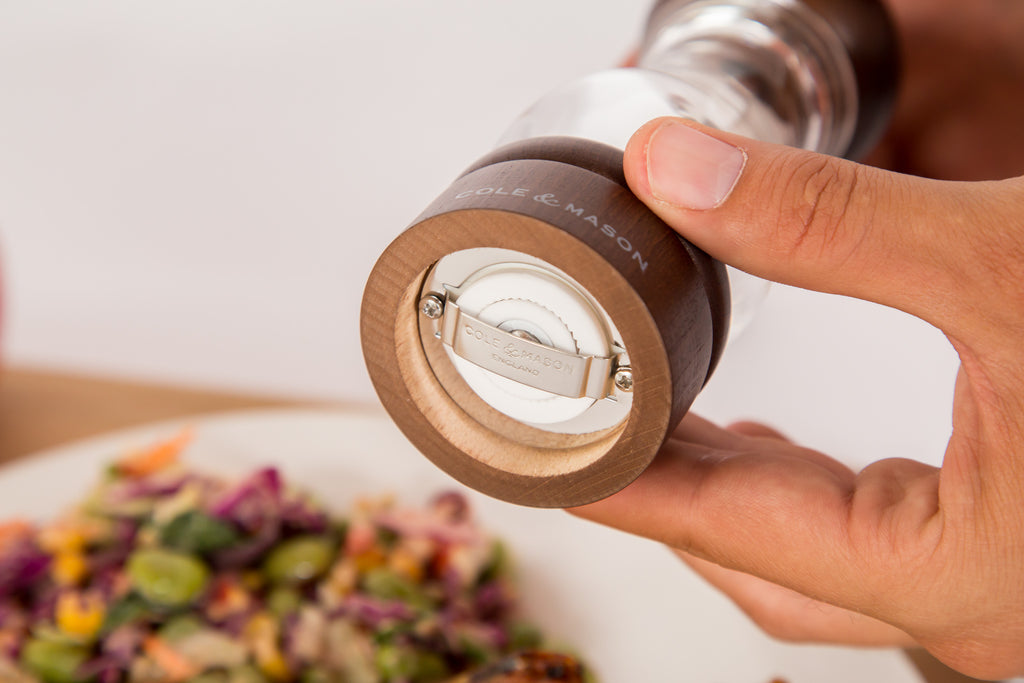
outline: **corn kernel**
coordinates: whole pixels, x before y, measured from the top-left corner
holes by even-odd
[[[257,591],[262,588],[265,582],[262,572],[258,570],[246,570],[241,575],[241,585],[246,589],[250,591]]]
[[[422,564],[417,557],[402,548],[399,548],[392,552],[388,560],[388,565],[391,570],[407,578],[413,582],[418,583],[422,580],[424,572]]]
[[[61,524],[44,528],[39,535],[39,544],[45,550],[52,553],[56,553],[81,550],[85,544],[86,538],[82,530],[70,525]]]
[[[345,558],[335,564],[322,586],[339,598],[343,598],[353,592],[357,586],[359,571],[354,561],[350,558]]]
[[[272,651],[261,653],[257,653],[257,663],[260,670],[268,677],[273,680],[282,682],[290,680],[291,676],[291,672],[286,661],[280,650],[275,647]]]
[[[274,634],[276,630],[274,621],[271,615],[266,612],[260,611],[250,617],[246,623],[243,631],[243,635],[247,640],[254,641],[265,638]]]
[[[261,612],[250,618],[244,629],[243,635],[248,640],[258,667],[270,680],[283,682],[291,679],[291,672],[278,644],[278,629],[276,621],[267,613]]]
[[[70,592],[61,594],[58,598],[55,609],[55,618],[57,627],[66,634],[75,638],[90,639],[98,632],[104,620],[106,610],[104,602],[98,594],[91,592]]]
[[[110,530],[109,523],[99,519],[76,517],[64,517],[40,529],[38,536],[38,542],[41,548],[52,554],[56,554],[65,551],[80,551],[86,546],[108,535]]]
[[[245,611],[251,605],[252,599],[250,593],[242,588],[235,579],[225,577],[215,581],[210,596],[206,611],[207,616],[214,621],[220,621],[231,615]]]
[[[359,573],[365,573],[382,566],[386,563],[386,557],[383,551],[379,547],[374,547],[353,556],[352,560],[356,567]]]
[[[87,574],[88,568],[85,558],[79,551],[60,551],[53,559],[51,567],[51,576],[58,585],[64,587],[70,587],[78,585]]]

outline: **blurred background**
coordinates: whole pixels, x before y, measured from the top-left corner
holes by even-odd
[[[175,2],[0,3],[0,252],[3,282],[3,359],[13,365],[303,399],[375,402],[359,349],[358,318],[363,284],[378,254],[462,169],[487,152],[516,115],[546,91],[570,79],[613,65],[626,55],[640,35],[648,3],[583,0],[492,2],[473,0],[356,0],[302,2],[179,0]],[[714,420],[758,419],[856,466],[892,455],[939,463],[947,436],[956,358],[945,339],[933,329],[896,311],[846,299],[775,287],[749,330],[731,347],[697,407]]]

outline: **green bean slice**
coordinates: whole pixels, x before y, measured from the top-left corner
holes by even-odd
[[[46,683],[84,683],[87,679],[78,676],[77,672],[88,659],[88,649],[82,646],[43,640],[31,640],[22,648],[21,659],[23,666]]]
[[[286,584],[301,584],[316,578],[325,573],[333,561],[335,554],[335,545],[330,539],[319,536],[306,535],[293,538],[282,543],[273,549],[265,560],[264,571],[267,578],[273,583]]]
[[[210,571],[200,559],[194,556],[160,548],[137,550],[129,558],[127,564],[127,572],[133,588],[150,603],[163,607],[173,608],[189,605],[201,594],[209,579]]]

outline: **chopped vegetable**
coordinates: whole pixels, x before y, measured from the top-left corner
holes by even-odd
[[[88,659],[88,650],[85,646],[35,639],[26,643],[21,654],[21,660],[26,669],[48,683],[84,683],[87,679],[79,675],[79,671]]]
[[[201,674],[192,678],[188,683],[229,683],[229,678],[227,673],[222,671],[213,671]]]
[[[275,583],[294,584],[307,582],[320,576],[329,568],[335,553],[334,544],[330,539],[316,536],[302,536],[285,541],[276,547],[268,556],[264,566],[264,573],[270,581]]]
[[[184,448],[192,439],[192,433],[191,429],[186,429],[170,439],[126,456],[116,463],[112,468],[117,474],[132,478],[140,478],[152,474],[168,467],[175,463],[179,455]]]
[[[143,650],[159,668],[163,673],[162,679],[168,683],[176,683],[188,680],[200,673],[199,668],[181,655],[158,636],[154,635],[146,638],[143,643]]]
[[[250,619],[245,628],[244,634],[252,650],[255,662],[262,673],[274,681],[286,681],[291,677],[292,673],[279,645],[280,636],[278,622],[265,612],[256,615]]]
[[[371,596],[383,599],[400,601],[412,607],[420,609],[428,609],[431,604],[430,598],[412,581],[398,573],[388,569],[379,568],[370,571],[364,576],[363,584],[366,591]]]
[[[59,585],[66,587],[78,585],[84,579],[88,572],[88,567],[84,554],[74,550],[58,552],[54,557],[51,566],[51,571],[54,581]]]
[[[130,593],[113,602],[108,611],[105,621],[101,629],[102,633],[110,633],[125,625],[141,621],[150,614],[150,608],[140,596],[134,593]]]
[[[171,618],[162,625],[157,631],[157,635],[166,642],[173,643],[182,638],[189,636],[202,630],[205,626],[203,619],[196,614],[185,613]]]
[[[260,673],[258,669],[251,665],[245,665],[231,670],[228,675],[228,683],[268,683],[266,678]]]
[[[205,554],[228,547],[240,541],[241,535],[232,525],[198,510],[193,509],[176,516],[160,530],[159,540],[161,545],[188,553]]]
[[[276,617],[281,618],[297,611],[302,602],[302,594],[292,586],[275,586],[267,595],[266,603],[269,611]]]
[[[346,516],[332,515],[310,495],[289,488],[275,468],[263,468],[235,484],[185,469],[177,459],[190,438],[184,433],[118,461],[78,508],[41,528],[23,521],[0,523],[0,683],[446,683],[474,667],[544,642],[538,631],[518,616],[505,550],[476,527],[465,499],[452,492],[417,510],[399,507],[389,497],[358,500]]]
[[[132,587],[152,604],[163,607],[179,607],[188,605],[195,601],[205,587],[209,577],[209,570],[196,556],[159,548],[137,550],[128,558],[127,571]]]
[[[105,615],[105,604],[99,594],[94,591],[84,593],[70,592],[61,594],[57,600],[55,610],[55,619],[58,629],[69,636],[87,641],[97,635],[103,623]]]
[[[31,537],[33,533],[33,527],[29,522],[19,519],[16,519],[5,522],[0,522],[0,551],[5,551],[8,545],[14,543],[19,542]]]
[[[13,593],[31,584],[47,571],[51,560],[38,545],[33,536],[32,527],[23,521],[18,520],[0,525],[0,598]]]
[[[428,652],[421,652],[413,648],[387,644],[378,648],[375,660],[379,671],[385,680],[407,680],[416,683],[427,683],[444,679],[449,673],[448,668],[445,664],[436,654]]]
[[[220,668],[226,669],[243,666],[248,661],[248,651],[243,644],[229,634],[211,627],[207,627],[186,635],[182,635],[172,642],[166,641],[173,650],[194,666],[201,670]]]

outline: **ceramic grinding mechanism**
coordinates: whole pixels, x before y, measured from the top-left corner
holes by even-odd
[[[630,193],[622,173],[622,149],[631,132],[656,115],[681,115],[754,137],[840,155],[867,148],[882,127],[894,90],[895,48],[891,25],[877,0],[841,3],[781,0],[694,1],[667,0],[654,6],[638,68],[603,72],[564,86],[533,106],[509,129],[508,143],[473,165],[391,244],[377,262],[364,292],[361,320],[363,351],[373,383],[386,409],[409,439],[432,461],[465,484],[496,497],[533,506],[575,506],[610,495],[636,478],[648,465],[709,378],[724,347],[732,318],[730,286],[749,292],[751,284],[682,239]],[[831,26],[841,18],[844,31]]]

